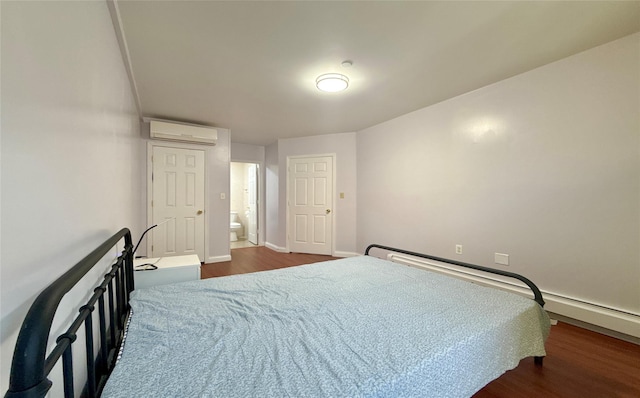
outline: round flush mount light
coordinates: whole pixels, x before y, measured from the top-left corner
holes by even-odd
[[[316,85],[319,90],[327,92],[337,92],[345,90],[348,87],[349,81],[348,77],[344,75],[336,73],[331,73],[327,74],[320,75],[316,80]]]

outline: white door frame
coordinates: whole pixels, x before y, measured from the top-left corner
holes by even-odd
[[[147,144],[147,194],[146,198],[147,214],[147,228],[153,225],[153,210],[151,205],[153,197],[152,175],[153,169],[152,157],[154,147],[161,147],[204,151],[204,203],[204,259],[201,260],[206,262],[209,257],[209,185],[208,170],[207,166],[208,162],[208,148],[200,145],[172,142],[148,141]],[[146,251],[148,257],[151,251],[152,240],[145,236],[146,244]]]
[[[265,225],[266,225],[265,187],[266,183],[265,167],[265,163],[266,162],[252,159],[238,158],[231,157],[230,162],[233,163],[246,163],[257,164],[259,169],[257,182],[258,186],[257,198],[258,202],[258,224],[257,228],[258,240],[258,246],[264,246],[265,242],[264,237],[266,233]]]
[[[332,177],[332,190],[333,194],[330,199],[330,203],[333,216],[331,231],[331,255],[334,256],[336,249],[336,233],[337,215],[335,203],[336,187],[336,153],[330,153],[328,154],[311,154],[305,155],[287,156],[286,163],[286,223],[286,251],[291,253],[290,246],[290,211],[289,201],[290,189],[290,159],[299,159],[321,157],[331,157],[333,166]]]
[[[258,164],[254,163],[250,163],[248,166],[254,170],[252,178],[254,179],[253,198],[250,197],[249,200],[254,200],[254,216],[247,220],[248,222],[247,228],[248,232],[246,233],[247,239],[250,243],[257,245],[259,241],[260,234],[259,233],[259,223],[258,223],[260,214],[259,209],[260,202],[259,199],[259,177],[260,169]],[[252,229],[252,225],[251,221],[254,221],[255,233],[255,240],[251,242]],[[248,191],[251,192],[251,185],[250,183]]]

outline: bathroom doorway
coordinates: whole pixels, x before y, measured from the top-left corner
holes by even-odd
[[[249,247],[258,245],[258,185],[259,165],[255,163],[231,162],[230,173],[230,233],[231,249],[236,248]]]

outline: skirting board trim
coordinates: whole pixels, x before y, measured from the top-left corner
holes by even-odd
[[[207,263],[215,263],[220,262],[231,261],[231,255],[225,255],[223,256],[218,256],[210,257],[207,259]]]
[[[265,246],[268,248],[277,252],[285,253],[289,253],[289,249],[288,251],[287,248],[277,246],[268,242],[265,242]]]
[[[361,255],[359,253],[342,251],[337,251],[332,254],[333,257],[353,257]],[[277,252],[285,253],[289,253],[289,249],[288,251],[287,248],[277,246],[268,242],[265,242],[265,247],[266,247]]]
[[[554,313],[637,338],[640,338],[640,316],[632,313],[576,299],[552,292],[541,290],[546,303],[544,308],[549,312]],[[509,282],[465,270],[460,270],[438,263],[398,254],[387,254],[387,259],[394,262],[419,268],[425,268],[445,274],[461,278],[479,284],[495,287],[530,297],[534,296],[528,288]]]

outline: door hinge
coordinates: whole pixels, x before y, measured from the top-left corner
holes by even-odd
[[[151,207],[155,206],[154,205],[153,199],[151,202]]]

